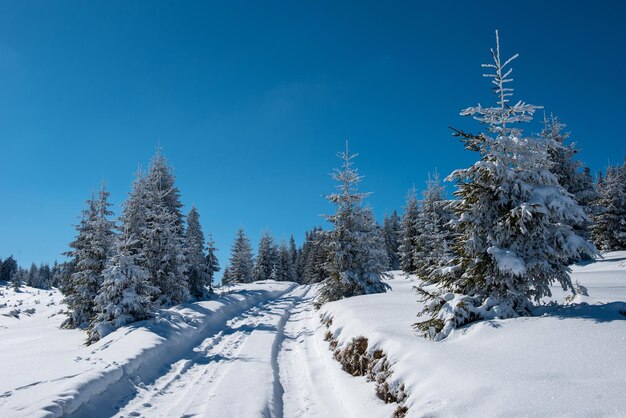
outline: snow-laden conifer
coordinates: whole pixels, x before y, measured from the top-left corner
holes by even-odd
[[[117,243],[117,249],[103,273],[104,280],[98,294],[95,298],[95,309],[97,313],[90,325],[88,332],[88,343],[93,343],[118,328],[133,322],[149,318],[153,315],[154,304],[153,300],[160,290],[150,284],[151,274],[145,267],[144,255],[136,252],[136,239],[127,228],[122,233]]]
[[[419,236],[421,232],[419,229],[419,204],[415,187],[412,187],[407,194],[405,210],[402,219],[400,227],[400,243],[398,248],[399,254],[399,266],[405,272],[409,274],[415,273],[417,269],[415,261],[415,254],[417,250]]]
[[[418,237],[414,255],[415,259],[416,274],[426,280],[434,270],[446,264],[449,260],[452,253],[450,247],[452,239],[449,224],[451,220],[451,214],[448,208],[449,203],[445,198],[445,190],[439,179],[439,174],[436,172],[428,176],[427,187],[423,194],[421,209],[418,216],[418,222],[420,233]]]
[[[185,232],[185,248],[187,261],[189,265],[188,278],[188,283],[190,295],[194,298],[199,299],[205,297],[209,290],[213,273],[209,268],[205,251],[205,238],[200,224],[198,212],[194,205],[187,216],[187,228]]]
[[[549,118],[544,115],[544,127],[539,136],[548,142],[548,157],[549,163],[548,168],[556,177],[559,183],[577,202],[583,209],[589,218],[597,212],[594,203],[598,197],[588,167],[581,171],[582,164],[574,158],[578,152],[574,143],[566,143],[570,136],[570,132],[564,132],[566,125],[560,121],[558,117],[551,115]],[[589,229],[591,221],[591,220],[581,225],[577,225],[575,228],[580,235],[586,238],[590,236]]]
[[[215,276],[215,273],[219,272],[220,268],[219,261],[217,255],[217,248],[215,247],[215,243],[210,233],[207,240],[207,248],[206,263],[208,268],[209,278],[209,293],[213,293],[213,280]]]
[[[520,102],[513,104],[509,102],[513,89],[509,87],[511,71],[509,64],[516,56],[501,62],[499,41],[496,31],[496,50],[492,50],[493,64],[485,64],[493,73],[484,75],[492,79],[498,99],[496,107],[484,107],[480,105],[466,109],[461,114],[473,117],[488,126],[488,133],[477,135],[460,133],[467,149],[479,153],[480,159],[471,167],[454,171],[448,178],[457,182],[460,201],[456,206],[457,220],[460,236],[455,247],[458,254],[450,265],[438,270],[430,279],[434,285],[418,289],[426,303],[421,314],[427,318],[415,326],[426,336],[435,339],[445,338],[455,328],[483,318],[504,318],[530,314],[533,302],[550,295],[550,284],[556,281],[565,289],[573,290],[567,262],[595,251],[594,247],[576,233],[572,226],[584,223],[586,219],[585,213],[560,185],[548,165],[548,147],[552,144],[547,140],[524,137],[518,123],[530,121],[538,107]]]
[[[383,227],[383,231],[387,255],[389,261],[388,270],[398,270],[400,266],[399,250],[400,234],[401,230],[400,225],[400,220],[396,211],[394,210],[391,216],[385,216]]]
[[[276,246],[275,246],[273,238],[270,233],[267,231],[262,234],[259,242],[257,255],[254,268],[254,281],[262,281],[272,279],[273,273],[278,260],[278,255]]]
[[[94,305],[94,300],[103,281],[103,272],[114,248],[114,221],[108,219],[112,214],[108,200],[109,193],[105,190],[104,183],[97,197],[93,196],[88,202],[81,221],[77,228],[77,238],[70,244],[71,250],[66,254],[71,257],[74,268],[65,291],[65,302],[68,307],[68,317],[61,326],[69,328],[85,328],[95,316]]]
[[[280,245],[277,251],[277,258],[272,275],[272,278],[277,281],[290,281],[297,282],[297,276],[290,251],[286,243],[283,241]]]
[[[592,231],[592,236],[594,241],[599,248],[605,251],[609,251],[626,250],[626,163],[622,166],[611,166],[607,168],[605,176],[599,185],[600,196],[597,202],[599,206],[598,212],[594,218],[594,223]]]
[[[143,256],[144,267],[150,272],[150,283],[159,289],[157,304],[166,307],[185,302],[190,298],[187,279],[188,264],[185,253],[183,216],[180,210],[179,192],[175,185],[175,179],[163,156],[158,151],[150,165],[148,172],[145,176],[139,176],[133,185],[133,190],[125,207],[124,222],[133,236],[139,238],[133,242],[139,247],[135,251]]]
[[[382,280],[388,262],[384,242],[371,213],[369,209],[363,207],[363,199],[368,195],[358,191],[358,184],[362,178],[353,166],[353,159],[358,155],[350,153],[346,142],[346,151],[337,154],[342,161],[342,168],[334,170],[333,177],[338,183],[338,192],[327,196],[328,200],[337,206],[336,213],[325,217],[333,226],[333,230],[327,233],[329,257],[325,265],[326,277],[320,286],[318,294],[318,304],[358,295],[385,292],[388,287]]]
[[[252,253],[252,249],[248,238],[244,232],[242,227],[237,231],[237,235],[231,249],[231,255],[228,268],[228,278],[225,271],[223,281],[225,283],[249,283],[254,281],[254,261]]]

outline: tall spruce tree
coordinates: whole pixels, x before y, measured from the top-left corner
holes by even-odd
[[[289,241],[289,248],[288,248],[290,260],[292,265],[294,269],[294,274],[296,275],[296,279],[293,281],[299,282],[299,275],[297,271],[298,254],[298,250],[296,245],[295,240],[293,235],[291,235]]]
[[[188,280],[189,290],[192,297],[198,299],[205,297],[210,288],[213,271],[211,271],[207,263],[207,257],[205,251],[205,238],[200,223],[198,210],[193,206],[187,217],[187,228],[185,234],[185,243],[186,257],[189,264]]]
[[[391,270],[398,270],[400,267],[399,246],[401,229],[400,220],[395,209],[391,215],[392,216],[385,216],[383,226],[383,230],[386,249],[389,262],[388,269]]]
[[[231,253],[230,262],[228,268],[228,277],[226,277],[226,272],[225,270],[223,282],[228,284],[233,283],[249,283],[254,281],[254,262],[251,245],[249,240],[245,234],[242,227],[237,231],[237,235],[231,249]]]
[[[272,275],[272,278],[277,281],[290,281],[297,282],[297,276],[295,268],[291,254],[287,244],[283,241],[278,248],[277,253],[277,258]]]
[[[607,168],[605,177],[599,185],[600,196],[598,200],[598,205],[600,209],[594,218],[594,222],[592,233],[593,240],[600,249],[607,251],[626,250],[626,163],[622,166],[611,166]]]
[[[109,193],[105,189],[103,184],[97,198],[93,196],[87,203],[87,208],[80,223],[77,227],[77,238],[69,245],[72,249],[66,254],[72,258],[73,270],[67,286],[63,289],[65,293],[65,302],[68,307],[68,317],[61,326],[69,328],[86,328],[95,316],[94,301],[103,281],[103,273],[108,259],[114,250],[115,228],[114,221],[108,219],[112,214],[108,200]]]
[[[210,234],[207,241],[207,252],[206,261],[208,269],[209,277],[209,293],[213,293],[213,281],[216,273],[220,271],[220,266],[219,261],[217,255],[217,249],[215,246],[215,242]]]
[[[564,289],[573,290],[566,262],[579,258],[586,253],[595,253],[595,248],[576,233],[572,226],[584,223],[586,216],[580,207],[559,184],[557,179],[549,170],[547,161],[549,141],[524,137],[521,130],[513,125],[532,120],[532,116],[538,107],[520,102],[512,105],[508,102],[513,90],[509,87],[511,70],[508,66],[516,56],[501,62],[499,40],[496,31],[496,50],[492,50],[493,64],[485,64],[494,72],[485,76],[492,79],[498,99],[495,107],[472,107],[462,111],[462,115],[471,116],[488,126],[489,133],[474,135],[459,132],[467,149],[479,153],[480,159],[471,167],[454,171],[448,178],[457,182],[460,201],[456,207],[460,237],[457,241],[457,256],[450,265],[430,277],[435,286],[418,288],[426,304],[421,314],[427,318],[415,326],[426,336],[435,339],[445,338],[454,328],[485,318],[504,318],[530,314],[533,302],[550,295],[549,285],[556,280]]]
[[[449,211],[447,210],[448,202],[445,198],[445,190],[440,181],[438,173],[431,174],[430,173],[427,182],[427,187],[423,194],[422,208],[419,214],[418,221],[419,228],[421,232],[418,237],[414,257],[415,255],[416,274],[423,279],[427,279],[434,270],[444,265],[448,262],[451,255],[450,244],[451,246],[451,235],[448,224],[451,220]]]
[[[337,155],[342,161],[342,166],[333,173],[333,177],[338,183],[338,192],[327,196],[328,200],[337,206],[336,213],[325,217],[333,226],[333,230],[328,232],[328,242],[329,258],[325,265],[326,277],[319,287],[317,305],[323,303],[357,295],[385,292],[389,287],[382,280],[387,263],[384,243],[369,209],[363,207],[363,199],[368,195],[358,191],[358,185],[362,178],[353,166],[353,159],[358,155],[350,153],[346,141],[346,150]]]
[[[185,302],[189,299],[189,293],[187,272],[189,267],[184,250],[184,233],[183,216],[181,210],[182,204],[179,199],[180,194],[175,184],[175,179],[162,154],[158,151],[152,160],[147,175],[137,183],[143,190],[138,193],[142,198],[143,224],[139,228],[141,251],[145,256],[145,266],[150,273],[152,285],[158,288],[160,292],[157,297],[158,305],[166,307]]]
[[[401,223],[400,234],[399,257],[399,264],[401,269],[408,274],[416,273],[417,268],[415,261],[415,254],[417,250],[419,236],[421,232],[419,229],[419,222],[420,212],[416,189],[413,187],[407,194],[405,209]]]
[[[312,231],[308,232],[307,240],[304,247],[302,256],[304,260],[302,279],[302,283],[309,284],[319,283],[325,280],[326,276],[325,265],[329,258],[329,247],[328,249],[329,236],[323,231],[321,227],[314,227]]]
[[[257,255],[254,270],[254,281],[261,281],[273,279],[273,272],[277,263],[278,256],[277,251],[273,238],[270,233],[267,231],[262,234],[259,242]]]

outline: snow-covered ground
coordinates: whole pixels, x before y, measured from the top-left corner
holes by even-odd
[[[333,360],[326,342],[316,339],[316,330],[320,327],[319,316],[311,304],[315,288],[271,281],[235,286],[226,294],[209,301],[193,303],[161,311],[156,319],[141,322],[120,329],[90,347],[83,346],[85,335],[82,331],[58,329],[64,317],[59,311],[63,308],[59,292],[24,288],[20,294],[4,288],[7,306],[0,309],[0,369],[4,372],[0,384],[0,416],[7,417],[68,415],[82,417],[127,416],[166,417],[195,416],[222,417],[333,417],[389,416],[393,408],[378,401],[367,382],[356,382]],[[36,307],[32,315],[3,316],[16,308],[23,310]]]
[[[365,336],[369,341],[369,350],[382,349],[393,363],[392,381],[406,384],[408,416],[542,416],[626,416],[626,268],[626,251],[607,254],[603,260],[573,267],[573,278],[589,289],[589,297],[577,296],[575,305],[564,307],[543,307],[538,309],[539,317],[484,321],[456,331],[443,342],[432,342],[417,337],[410,326],[417,321],[418,304],[413,289],[417,281],[397,273],[389,283],[394,291],[384,294],[363,296],[327,304],[321,311],[333,318],[331,329],[341,345],[356,337]],[[555,287],[553,298],[562,302],[566,293]]]
[[[368,337],[370,350],[382,348],[393,365],[391,379],[406,384],[408,416],[626,416],[626,317],[619,312],[626,309],[626,252],[608,254],[603,260],[575,267],[573,278],[588,288],[590,297],[577,297],[575,306],[539,308],[537,317],[481,322],[457,331],[443,342],[430,342],[416,336],[412,328],[419,306],[413,290],[416,280],[397,274],[389,283],[394,291],[385,294],[362,296],[328,304],[316,312],[311,303],[316,288],[288,283],[265,282],[236,286],[231,291],[212,300],[188,304],[161,311],[155,319],[122,328],[92,346],[83,346],[85,335],[82,331],[58,329],[63,319],[60,293],[27,288],[18,293],[1,285],[0,332],[0,417],[72,415],[83,417],[117,416],[304,417],[390,417],[397,405],[383,403],[375,396],[373,383],[343,372],[323,338],[327,330],[320,322],[320,313],[334,317],[331,327],[341,346],[354,337]],[[562,301],[566,294],[555,288],[554,299]]]

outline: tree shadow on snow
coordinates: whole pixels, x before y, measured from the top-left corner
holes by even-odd
[[[534,312],[536,316],[542,316],[555,317],[559,319],[573,319],[577,318],[591,320],[597,323],[608,322],[619,320],[626,320],[626,302],[612,302],[610,303],[589,305],[591,304],[582,303],[566,305],[537,307]]]

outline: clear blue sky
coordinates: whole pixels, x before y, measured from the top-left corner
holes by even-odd
[[[0,258],[14,253],[20,264],[58,259],[74,236],[73,226],[86,200],[104,178],[118,214],[139,163],[145,167],[159,141],[176,174],[186,208],[197,205],[205,231],[214,234],[223,266],[237,227],[244,226],[255,246],[261,232],[268,227],[279,240],[293,233],[300,242],[305,229],[324,222],[319,215],[333,210],[321,196],[332,191],[333,183],[328,174],[339,163],[334,154],[349,137],[353,149],[361,154],[356,162],[365,178],[362,189],[375,192],[369,200],[379,218],[387,211],[402,207],[407,188],[422,186],[428,172],[437,169],[443,174],[472,162],[475,157],[450,135],[448,125],[477,131],[477,124],[458,116],[459,110],[477,103],[492,103],[488,81],[482,78],[480,64],[488,60],[496,29],[500,30],[504,54],[521,53],[514,66],[516,97],[561,115],[581,149],[580,157],[596,172],[609,161],[621,162],[626,144],[623,122],[626,64],[626,16],[624,3],[595,1],[581,7],[572,2],[419,2],[257,1],[184,2],[140,1],[1,1],[0,16]]]

